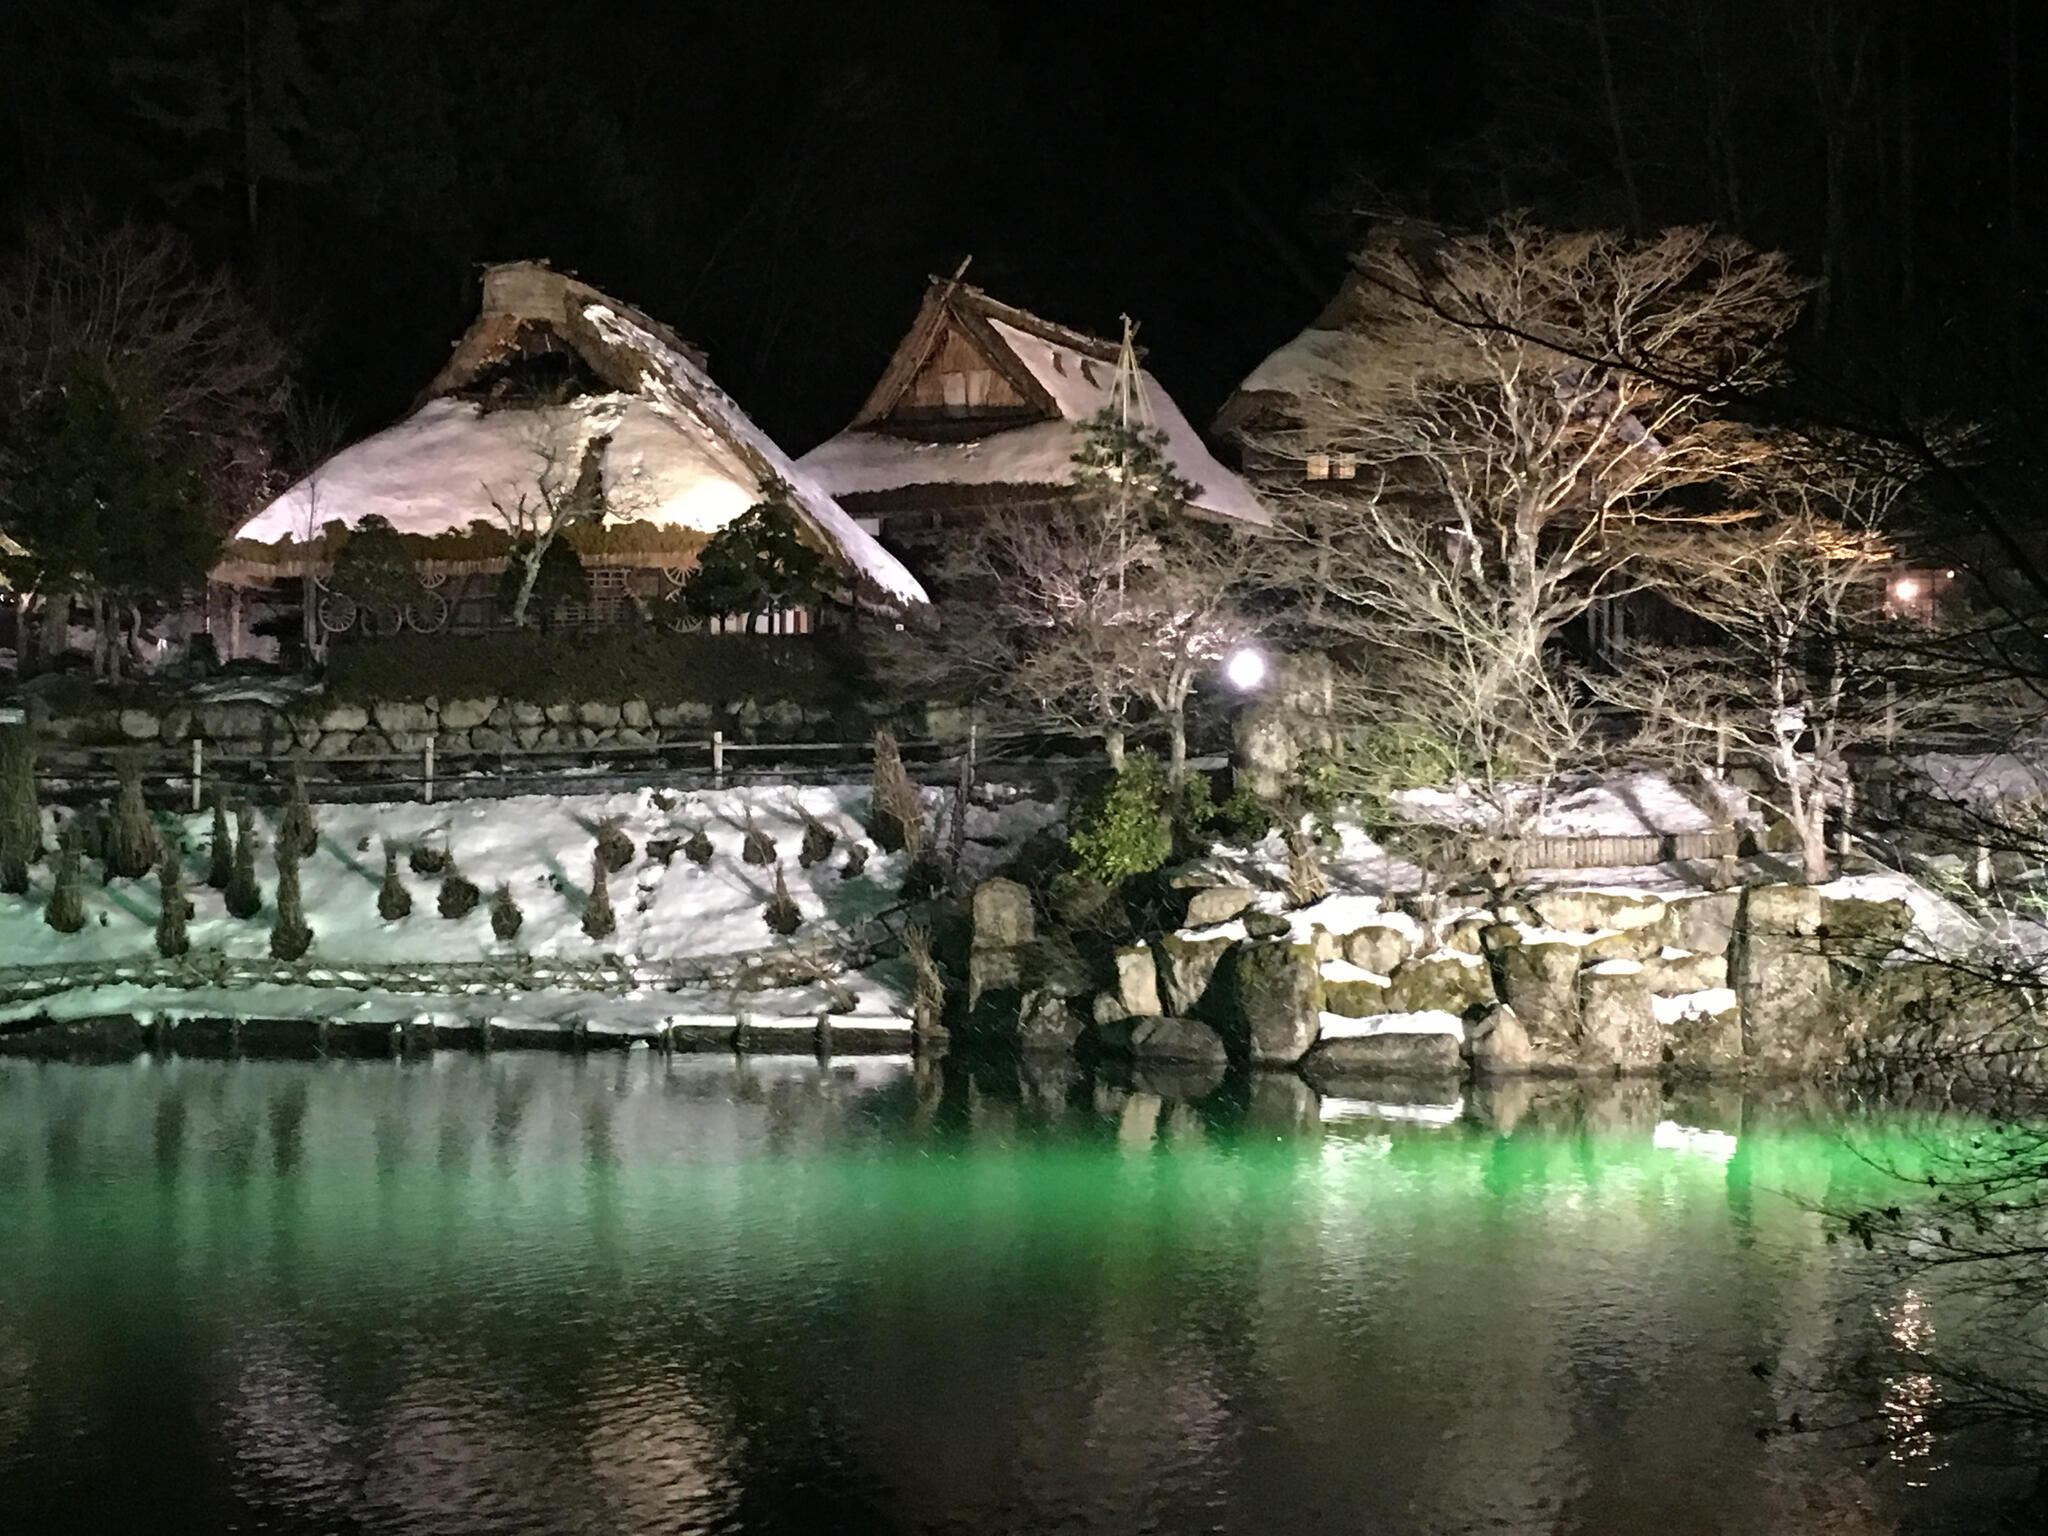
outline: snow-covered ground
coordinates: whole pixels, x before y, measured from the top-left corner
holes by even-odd
[[[643,790],[607,795],[533,797],[436,805],[397,803],[315,807],[321,847],[301,868],[306,914],[316,938],[307,959],[336,966],[477,961],[514,956],[661,962],[772,951],[785,942],[765,925],[763,910],[774,888],[775,867],[746,864],[740,855],[749,822],[773,839],[787,886],[805,921],[795,940],[856,933],[873,917],[897,906],[906,857],[878,851],[862,828],[866,787],[755,786],[681,796]],[[100,883],[87,863],[86,927],[75,935],[58,934],[42,920],[55,870],[45,859],[26,898],[0,896],[0,966],[149,959],[160,909],[156,877]],[[178,815],[167,822],[184,847],[187,894],[197,910],[187,928],[195,955],[267,956],[276,879],[272,852],[280,810],[271,807],[257,816],[265,912],[246,922],[226,914],[221,893],[204,886],[210,818]],[[152,994],[155,1010],[275,1017],[344,1017],[364,994],[292,986],[264,999],[239,991],[231,1009],[224,998]],[[970,809],[965,864],[976,875],[1007,858],[1018,840],[1056,817],[1056,807],[1022,797]],[[632,861],[607,881],[618,929],[598,941],[583,933],[597,829],[614,817],[635,846]],[[441,878],[412,873],[405,856],[415,844],[446,849],[483,898],[464,918],[443,919],[436,908]],[[453,1016],[517,1022],[528,1016],[591,1017],[591,1002],[566,994],[524,994],[512,1016],[490,998],[447,1005]],[[410,916],[388,923],[377,912],[385,841],[400,849],[399,873],[414,901]],[[14,1014],[71,1015],[133,1010],[84,992],[16,1007]],[[830,858],[807,870],[797,860],[805,829],[799,806],[839,835]],[[491,895],[500,883],[509,886],[525,920],[514,941],[498,942],[490,924]],[[682,841],[701,826],[715,851],[707,868],[675,851],[664,864],[649,853],[650,841]],[[608,1014],[672,1017],[681,1005],[673,994],[606,1000]],[[878,983],[854,981],[855,1013],[896,1016],[904,1010]],[[402,1022],[437,1006],[432,999],[371,998],[374,1018]],[[792,1018],[814,1020],[822,1009],[812,997],[784,998]],[[859,841],[869,854],[862,874],[844,876],[848,849]],[[765,1019],[782,1011],[775,997],[756,995],[751,1010]]]

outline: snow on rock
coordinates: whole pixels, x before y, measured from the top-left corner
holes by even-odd
[[[1738,1006],[1737,996],[1731,988],[1721,987],[1668,996],[1653,995],[1650,1000],[1653,1016],[1660,1025],[1670,1026],[1692,1019],[1705,1019],[1733,1013]]]
[[[1590,974],[1603,975],[1639,975],[1643,970],[1643,965],[1638,961],[1626,958],[1613,958],[1598,962],[1585,968]]]
[[[1291,926],[1291,936],[1294,942],[1308,942],[1317,927],[1333,935],[1342,936],[1370,923],[1384,921],[1387,916],[1382,910],[1382,899],[1376,895],[1351,895],[1341,894],[1327,897],[1308,906],[1295,909],[1286,914]]]
[[[1913,926],[1907,940],[1913,947],[1939,955],[1956,954],[1984,946],[1989,930],[1953,902],[1902,873],[1889,870],[1867,874],[1845,876],[1814,888],[1822,898],[1904,902],[1913,915]]]
[[[1319,969],[1324,981],[1336,983],[1364,983],[1381,987],[1391,986],[1389,978],[1341,959],[1332,959],[1322,963]]]
[[[1465,1037],[1464,1022],[1455,1014],[1440,1009],[1414,1012],[1383,1014],[1360,1018],[1351,1018],[1327,1012],[1321,1014],[1320,1040],[1363,1038],[1392,1034],[1444,1034],[1462,1041]]]

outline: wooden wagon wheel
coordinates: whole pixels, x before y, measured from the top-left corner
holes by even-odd
[[[359,616],[358,606],[348,595],[322,587],[319,591],[316,601],[316,619],[319,627],[325,634],[336,634],[347,631],[356,624]]]
[[[424,633],[434,633],[446,628],[450,615],[450,606],[447,598],[437,591],[428,589],[422,591],[405,609],[405,621],[415,630]]]

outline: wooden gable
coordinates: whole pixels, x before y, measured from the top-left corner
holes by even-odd
[[[913,325],[898,346],[888,367],[851,425],[857,428],[934,441],[958,441],[1017,426],[1059,418],[1058,405],[990,326],[977,301],[979,292],[955,281],[935,280],[927,292]]]

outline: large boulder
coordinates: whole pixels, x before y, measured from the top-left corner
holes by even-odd
[[[1250,1059],[1256,1065],[1292,1065],[1314,1044],[1320,1031],[1325,992],[1313,946],[1282,939],[1246,943],[1239,952],[1235,973],[1235,1017],[1241,1022]]]
[[[1663,1053],[1674,1070],[1693,1073],[1723,1073],[1741,1070],[1744,1063],[1741,1013],[1735,992],[1723,988],[1652,1000],[1663,1041]]]
[[[435,725],[434,716],[423,703],[400,700],[378,700],[371,709],[378,729],[388,737],[395,739],[401,735],[413,736],[432,731]]]
[[[1227,930],[1220,933],[1168,933],[1157,945],[1158,976],[1164,1013],[1189,1017],[1201,1013],[1212,981],[1224,958],[1239,940]]]
[[[1663,919],[1656,926],[1656,935],[1661,945],[1699,953],[1727,954],[1739,916],[1741,892],[1731,890],[1678,897],[1667,901]]]
[[[1577,986],[1580,1020],[1580,1062],[1583,1068],[1598,1072],[1636,1073],[1656,1070],[1661,1063],[1663,1042],[1653,1014],[1641,965],[1627,960],[1611,960],[1589,966],[1578,973]]]
[[[463,731],[487,724],[498,704],[496,697],[452,698],[442,702],[439,712],[439,724],[443,731]]]
[[[1483,959],[1459,951],[1439,950],[1435,954],[1409,960],[1395,970],[1387,996],[1388,1011],[1404,1013],[1441,1011],[1456,1015],[1494,1000],[1490,970]]]
[[[1319,968],[1324,984],[1324,1011],[1350,1018],[1366,1018],[1394,1011],[1388,1002],[1391,986],[1388,978],[1363,969],[1345,960],[1324,961]]]
[[[1578,1034],[1578,999],[1576,980],[1583,956],[1578,946],[1557,941],[1499,945],[1494,952],[1500,974],[1501,1000],[1508,1004],[1540,1055],[1543,1047],[1568,1047]]]
[[[1067,999],[1050,987],[1028,987],[1020,992],[1018,1010],[1018,1036],[1020,1047],[1029,1054],[1070,1052],[1083,1031],[1086,1022]]]
[[[1510,1076],[1525,1073],[1538,1065],[1527,1033],[1512,1007],[1504,1003],[1497,1003],[1481,1013],[1468,1030],[1468,1046],[1474,1070],[1483,1076]]]
[[[1228,1054],[1224,1041],[1213,1027],[1201,1021],[1165,1016],[1152,1016],[1134,1020],[1127,1036],[1127,1049],[1134,1061],[1213,1063],[1220,1068],[1226,1063]]]
[[[1370,922],[1344,935],[1344,958],[1361,970],[1388,977],[1412,955],[1411,928],[1405,924]]]
[[[1125,1016],[1157,1015],[1162,1013],[1156,964],[1149,948],[1143,945],[1120,946],[1115,953],[1118,1001]]]
[[[1744,897],[1742,919],[1745,930],[1752,940],[1760,937],[1766,940],[1817,937],[1826,915],[1827,900],[1812,886],[1789,884],[1773,884],[1750,887]]]
[[[616,728],[621,722],[621,711],[618,705],[604,701],[587,701],[577,705],[575,713],[576,723],[591,730],[604,731]]]
[[[1529,897],[1527,903],[1542,926],[1565,932],[1596,932],[1608,929],[1633,929],[1651,926],[1665,916],[1665,903],[1656,896],[1635,892],[1580,889],[1560,889],[1541,892]]]
[[[1190,896],[1183,927],[1204,928],[1228,922],[1242,915],[1257,898],[1258,893],[1246,887],[1220,886],[1195,890]]]
[[[1750,931],[1734,986],[1740,1002],[1746,1046],[1756,1065],[1772,1071],[1807,1072],[1831,1062],[1838,1053],[1831,998],[1832,977],[1828,959],[1818,952],[1815,938]]]
[[[1322,1075],[1380,1074],[1438,1076],[1459,1072],[1461,1064],[1462,1029],[1454,1015],[1441,1013],[1422,1015],[1394,1015],[1375,1020],[1362,1020],[1360,1030],[1321,1038],[1300,1064],[1313,1083]]]
[[[322,732],[341,732],[358,733],[369,727],[370,719],[368,711],[359,705],[351,703],[335,703],[329,705],[318,718],[317,723]]]
[[[121,736],[130,741],[155,741],[159,735],[161,723],[157,716],[148,710],[130,708],[119,711],[118,726]]]
[[[1643,962],[1646,984],[1651,992],[1664,995],[1685,994],[1727,987],[1728,982],[1728,963],[1725,953],[1692,953],[1665,947]]]
[[[1029,890],[1018,882],[1000,877],[982,882],[972,895],[972,945],[976,948],[1011,947],[1029,942],[1035,937],[1035,922]]]
[[[1828,897],[1825,902],[1818,932],[1824,954],[1854,966],[1875,965],[1903,942],[1913,925],[1912,909],[1901,899],[1870,899],[1858,897]]]

